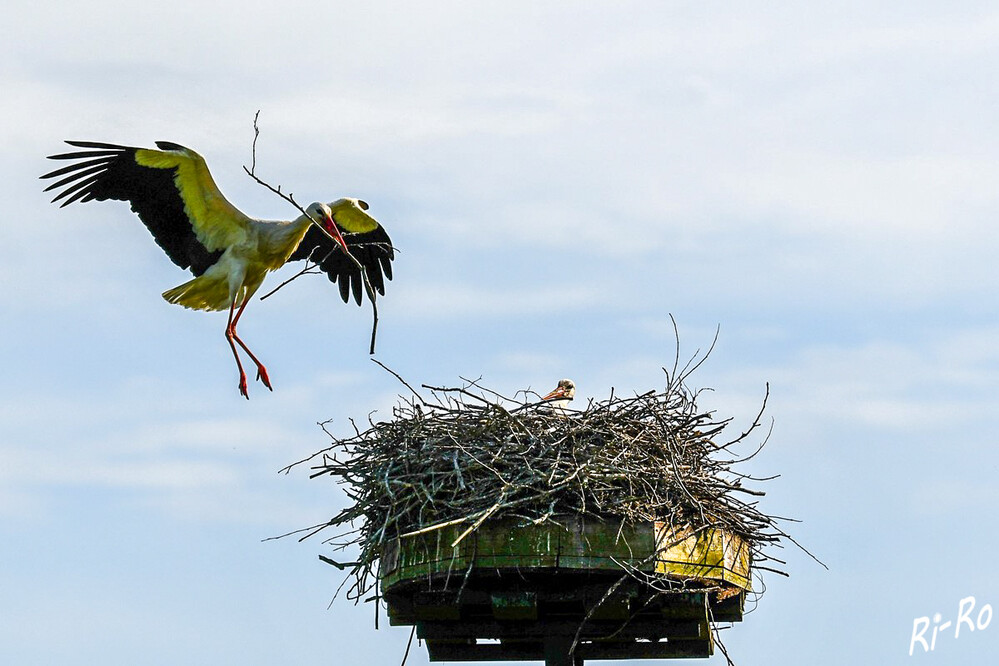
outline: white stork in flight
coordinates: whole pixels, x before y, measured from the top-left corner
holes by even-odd
[[[173,143],[157,141],[158,150],[91,142],[67,141],[69,145],[85,150],[49,156],[53,159],[73,162],[40,177],[46,179],[63,177],[44,190],[63,188],[52,201],[64,200],[62,207],[77,201],[127,200],[173,263],[192,272],[195,278],[163,293],[165,300],[192,309],[229,312],[225,333],[239,370],[239,393],[248,398],[246,376],[236,347],[237,343],[257,366],[257,378],[271,390],[267,370],[236,333],[236,326],[247,304],[269,271],[275,271],[289,261],[311,259],[336,283],[345,304],[351,293],[359,306],[362,300],[363,282],[360,269],[343,252],[347,251],[364,266],[372,288],[384,295],[384,278],[391,279],[391,261],[394,255],[388,234],[367,211],[368,203],[347,197],[329,204],[314,203],[307,207],[307,214],[290,221],[268,221],[251,218],[230,204],[217,187],[203,158],[194,151]]]

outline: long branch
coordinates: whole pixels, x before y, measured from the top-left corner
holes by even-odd
[[[360,271],[361,277],[372,308],[373,319],[369,350],[369,354],[374,354],[378,321],[376,295],[368,277],[366,269],[349,251],[346,247],[340,247],[335,238],[324,229],[294,198],[292,193],[285,194],[281,189],[280,185],[276,187],[271,185],[256,175],[256,146],[259,135],[258,119],[260,111],[258,110],[255,115],[253,124],[254,130],[254,137],[252,145],[251,168],[243,167],[244,171],[256,182],[277,195],[292,205],[302,214],[311,220],[335,242],[336,250],[343,251],[345,255]],[[262,299],[268,297],[287,284],[303,275],[314,272],[312,265],[307,267],[289,279],[284,281],[273,290],[262,297]]]

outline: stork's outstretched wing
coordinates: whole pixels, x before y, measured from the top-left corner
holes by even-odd
[[[309,229],[302,241],[289,260],[309,259],[317,262],[332,282],[337,282],[342,300],[347,303],[352,292],[356,304],[361,305],[364,287],[360,271],[329,236],[313,225]],[[385,294],[384,281],[392,278],[391,260],[395,257],[391,241],[383,226],[378,225],[373,230],[363,233],[351,233],[345,226],[337,223],[351,253],[364,267],[372,287],[381,295]]]
[[[73,160],[72,164],[43,175],[43,179],[64,177],[48,187],[46,191],[63,188],[53,200],[65,206],[76,201],[105,200],[110,199],[128,201],[170,259],[181,268],[189,268],[197,277],[217,261],[223,250],[240,238],[249,219],[225,199],[214,182],[203,158],[195,152],[177,144],[159,141],[155,143],[161,150],[146,149],[94,142],[66,141],[70,145],[87,150],[49,156],[55,160]]]

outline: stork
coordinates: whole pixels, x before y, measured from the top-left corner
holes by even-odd
[[[541,399],[546,403],[553,411],[565,415],[569,404],[573,400],[575,393],[575,386],[573,381],[569,379],[562,379],[558,383],[556,388]]]
[[[258,290],[267,273],[293,260],[313,259],[332,282],[338,282],[341,299],[348,303],[351,292],[358,306],[362,303],[362,273],[348,253],[364,266],[371,286],[384,296],[384,278],[391,279],[394,253],[388,233],[367,212],[368,204],[356,198],[343,198],[331,203],[311,203],[304,214],[291,221],[270,221],[250,218],[227,201],[215,183],[202,156],[192,150],[171,142],[156,141],[159,150],[83,141],[65,141],[69,145],[86,150],[52,155],[48,159],[72,161],[69,165],[44,174],[41,179],[62,178],[45,188],[45,192],[61,189],[52,201],[66,206],[75,201],[126,200],[173,263],[192,272],[195,278],[161,294],[167,301],[190,309],[229,312],[225,335],[239,370],[239,393],[248,399],[247,380],[236,344],[256,365],[258,380],[273,391],[266,368],[236,333],[237,325],[251,297]]]

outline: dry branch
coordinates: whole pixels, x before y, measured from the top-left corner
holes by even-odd
[[[273,186],[256,175],[256,146],[259,135],[258,119],[260,111],[255,114],[253,125],[254,131],[254,138],[252,144],[251,166],[247,168],[244,164],[243,169],[255,182],[276,194],[296,208],[301,214],[310,218],[322,230],[322,226],[295,199],[292,193],[284,193],[280,185]],[[376,294],[370,282],[366,269],[346,248],[342,248],[336,241],[334,252],[341,251],[358,268],[367,296],[372,308],[373,319],[369,350],[370,354],[374,355],[378,321]],[[304,268],[261,297],[261,301],[269,297],[289,283],[306,274],[315,274],[321,272],[316,269],[325,257],[316,261],[310,256]],[[327,233],[330,238],[335,241],[331,235]]]

